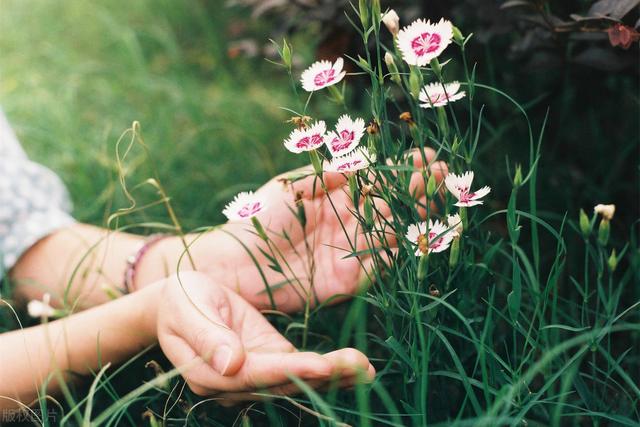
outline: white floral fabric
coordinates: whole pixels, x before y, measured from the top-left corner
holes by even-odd
[[[38,241],[56,230],[73,224],[74,220],[70,215],[72,207],[66,188],[57,175],[43,166],[28,159],[2,111],[0,109],[0,281],[26,250]]]

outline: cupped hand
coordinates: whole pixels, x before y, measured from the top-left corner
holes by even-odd
[[[183,272],[168,279],[164,287],[158,310],[157,325],[158,338],[163,351],[171,362],[180,369],[183,376],[193,392],[203,396],[218,395],[223,403],[260,398],[252,392],[289,395],[300,391],[290,378],[294,375],[314,387],[322,387],[335,380],[342,386],[351,386],[358,380],[372,380],[376,372],[365,355],[354,349],[346,348],[322,355],[314,352],[300,352],[283,336],[252,306],[235,293],[211,280],[209,276],[195,272]]]
[[[375,186],[372,199],[377,215],[374,234],[383,239],[367,242],[360,223],[353,213],[354,207],[345,175],[336,173],[325,173],[321,182],[308,167],[275,177],[256,192],[268,202],[268,208],[257,217],[266,230],[270,241],[268,245],[257,235],[251,221],[230,221],[210,237],[205,237],[194,247],[207,261],[197,263],[199,268],[233,289],[258,308],[272,308],[271,299],[266,291],[265,280],[269,283],[276,310],[291,312],[301,310],[309,300],[311,306],[328,300],[336,301],[357,291],[373,261],[371,253],[356,257],[348,255],[356,251],[363,251],[372,246],[393,247],[397,245],[395,232],[385,225],[385,219],[391,215],[391,209],[376,194]],[[417,149],[411,153],[414,169],[409,180],[409,192],[424,206],[425,178],[427,167],[439,183],[446,174],[447,168],[445,162],[435,161],[436,153],[427,147],[424,151],[424,158]],[[303,228],[297,215],[296,199],[304,205],[306,224]],[[269,266],[274,263],[260,251],[265,251],[278,261],[280,271]],[[291,182],[290,177],[305,174],[306,178]],[[377,182],[377,187],[387,183]],[[260,266],[261,274],[255,263]]]

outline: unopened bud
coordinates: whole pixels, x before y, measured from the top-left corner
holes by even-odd
[[[586,213],[583,209],[580,209],[579,218],[579,224],[580,230],[584,238],[588,238],[591,232],[591,226],[590,221]]]
[[[310,160],[312,164],[314,171],[316,175],[321,176],[323,171],[322,164],[322,159],[321,161],[320,156],[317,151],[318,150],[313,150],[309,151]]]
[[[365,33],[368,28],[369,16],[369,11],[367,5],[367,1],[365,0],[359,0],[359,12],[361,23],[365,31]]]
[[[395,83],[399,85],[401,84],[401,79],[399,73],[399,71],[395,63],[393,56],[390,52],[386,52],[384,58],[386,64],[388,69],[391,76],[391,80]]]
[[[614,272],[617,266],[618,262],[618,260],[616,255],[616,251],[617,250],[613,249],[609,258],[608,259],[607,264],[608,262],[608,266],[611,272]]]
[[[604,246],[607,245],[609,239],[610,231],[610,221],[606,218],[602,218],[599,225],[598,234],[598,240],[600,244]]]
[[[457,154],[459,148],[461,144],[456,135],[452,144],[451,150],[453,155]]]
[[[364,202],[364,213],[365,223],[368,229],[371,229],[373,225],[374,221],[373,220],[374,215],[373,214],[373,204],[370,196],[366,196]]]
[[[459,259],[460,245],[460,238],[454,238],[452,241],[450,249],[449,264],[450,268],[454,268],[457,264]]]
[[[398,33],[400,28],[399,21],[399,17],[396,12],[392,9],[391,9],[382,16],[382,21],[391,34],[396,37]]]
[[[432,173],[429,177],[427,182],[426,191],[427,197],[431,199],[435,194],[437,190],[437,185],[435,175]]]
[[[287,43],[286,39],[283,39],[282,55],[282,59],[285,66],[289,69],[291,69],[292,63],[292,55],[291,46]]]
[[[420,71],[417,67],[411,67],[410,76],[409,81],[410,91],[412,95],[415,99],[418,99],[421,88],[422,78]]]
[[[521,165],[517,165],[515,170],[515,174],[513,180],[513,186],[517,188],[521,186],[523,180],[522,173]]]
[[[306,219],[306,213],[303,200],[302,199],[302,192],[297,192],[295,198],[295,205],[296,203],[298,221],[299,221],[303,229],[305,228],[307,220]]]
[[[464,37],[459,29],[455,26],[453,26],[452,31],[453,36],[453,40],[459,45],[462,45],[464,42]]]

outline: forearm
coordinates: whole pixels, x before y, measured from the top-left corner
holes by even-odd
[[[156,323],[158,301],[164,281],[154,284],[141,291],[89,310],[65,318],[22,330],[18,330],[0,335],[0,409],[18,406],[11,398],[28,405],[37,398],[37,390],[50,375],[52,379],[47,389],[47,393],[56,393],[59,389],[59,380],[69,378],[69,373],[86,375],[98,369],[99,358],[101,364],[121,362],[131,355],[156,342]]]
[[[130,234],[109,231],[101,228],[83,224],[77,224],[68,228],[62,229],[46,237],[25,252],[11,271],[11,277],[16,286],[16,295],[26,300],[40,299],[43,293],[50,292],[55,300],[66,294],[70,298],[69,303],[79,303],[79,307],[89,307],[109,300],[102,287],[106,285],[117,288],[122,286],[124,273],[126,266],[126,258],[135,247],[140,244],[141,238]]]

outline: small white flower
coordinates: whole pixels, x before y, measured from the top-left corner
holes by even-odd
[[[391,34],[395,37],[399,31],[399,17],[396,12],[392,9],[391,9],[382,16],[382,21]]]
[[[28,314],[32,317],[36,318],[47,317],[53,317],[55,314],[55,309],[50,306],[50,293],[44,293],[42,301],[38,300],[32,300],[27,304],[27,308]]]
[[[310,151],[319,148],[324,142],[324,138],[326,131],[326,125],[324,121],[317,121],[310,127],[294,129],[290,134],[288,139],[283,142],[286,149],[294,153],[300,153],[306,151]]]
[[[267,208],[267,204],[264,198],[252,192],[241,192],[235,196],[235,197],[231,202],[227,204],[222,213],[230,220],[242,220],[254,217],[259,213]]]
[[[471,170],[463,174],[459,175],[451,173],[446,176],[445,180],[445,184],[447,188],[458,201],[455,205],[461,207],[468,207],[483,204],[483,201],[479,200],[490,192],[490,187],[487,186],[483,187],[475,192],[470,192],[470,188],[474,177],[474,174]]]
[[[599,204],[594,207],[594,211],[596,214],[600,214],[603,218],[610,221],[613,217],[615,212],[615,205],[613,204]]]
[[[423,108],[440,107],[445,105],[449,102],[453,102],[462,98],[466,95],[464,91],[459,91],[460,87],[460,83],[456,81],[450,83],[442,84],[438,82],[432,83],[424,86],[420,92],[419,99],[422,103],[419,105]]]
[[[399,31],[398,36],[398,47],[402,54],[403,58],[409,65],[424,66],[428,64],[431,60],[439,56],[452,41],[453,33],[453,27],[450,21],[442,19],[437,23],[432,23],[428,20],[418,19],[408,26]]]
[[[460,237],[462,234],[463,230],[463,226],[462,221],[459,214],[457,212],[456,214],[450,215],[447,216],[447,224],[448,226],[451,230],[454,235],[454,237]]]
[[[416,247],[415,256],[421,256],[425,254],[442,252],[449,247],[454,236],[454,232],[449,227],[438,220],[429,220],[429,222],[420,222],[409,226],[405,236],[408,241]]]
[[[327,172],[337,172],[342,173],[355,172],[359,170],[367,168],[372,163],[376,161],[376,156],[369,153],[368,149],[364,147],[360,147],[346,155],[334,158],[329,162],[325,162],[324,169]]]
[[[343,69],[344,61],[340,56],[333,64],[327,60],[318,61],[314,63],[301,74],[301,82],[304,90],[311,92],[333,85],[341,81],[344,77],[346,73]]]
[[[336,130],[328,133],[325,138],[325,142],[332,156],[342,156],[352,151],[356,148],[366,129],[364,120],[361,118],[357,118],[353,120],[346,114],[339,118],[336,126]]]

